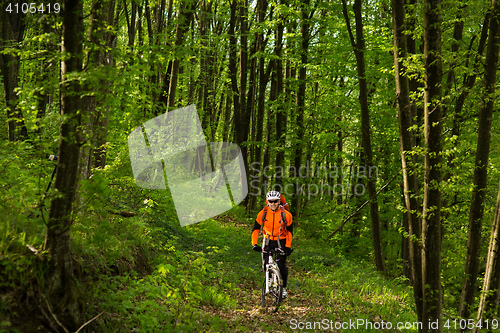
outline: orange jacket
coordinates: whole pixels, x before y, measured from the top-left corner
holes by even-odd
[[[281,206],[274,212],[267,206],[259,212],[256,219],[252,233],[251,237],[252,241],[252,245],[257,244],[259,231],[263,223],[262,218],[265,210],[267,209],[266,218],[264,222],[263,231],[264,234],[269,235],[271,240],[277,240],[279,235],[280,239],[286,239],[286,243],[285,247],[290,247],[292,242],[293,234],[293,221],[292,214]],[[282,216],[281,213],[284,212],[287,226],[286,229],[282,226],[281,234],[280,236],[280,228]]]

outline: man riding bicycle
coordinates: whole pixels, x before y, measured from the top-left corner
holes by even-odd
[[[282,298],[287,298],[287,290],[286,290],[288,274],[288,269],[286,266],[286,257],[292,253],[291,246],[293,235],[293,224],[292,215],[289,211],[284,209],[280,204],[280,193],[277,191],[269,191],[266,196],[267,205],[258,214],[252,232],[251,236],[253,251],[262,252],[262,248],[257,244],[260,227],[263,225],[263,233],[269,237],[268,250],[271,250],[279,248],[283,251],[283,255],[279,255],[276,260],[283,279],[283,287]],[[264,255],[264,268],[267,263],[268,257]]]

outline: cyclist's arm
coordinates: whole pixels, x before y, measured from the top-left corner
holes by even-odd
[[[285,247],[291,247],[292,240],[293,236],[293,221],[291,224],[287,226],[286,244]]]
[[[261,223],[259,223],[259,219],[261,222],[262,218],[262,213],[261,211],[258,215],[253,227],[251,237],[252,245],[257,244],[258,242],[258,237],[261,226]]]
[[[251,237],[252,241],[252,245],[257,244],[258,240],[258,237],[261,225],[257,222],[255,222],[254,225],[252,232],[252,236]]]
[[[286,217],[287,221],[287,228],[286,243],[285,247],[291,247],[293,236],[293,218],[291,214],[289,212]]]

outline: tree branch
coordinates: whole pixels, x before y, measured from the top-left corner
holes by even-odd
[[[339,227],[329,235],[326,239],[330,239],[332,237],[341,230],[348,221],[352,218],[367,205],[370,201],[370,199],[366,201],[356,210],[356,211],[343,220]],[[375,199],[381,191],[382,191],[390,185],[402,171],[402,169],[401,169],[383,186],[376,192],[376,194],[373,199]]]

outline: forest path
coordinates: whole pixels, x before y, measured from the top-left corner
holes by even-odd
[[[252,250],[250,239],[253,220],[241,213],[234,216],[228,214],[183,228],[173,227],[154,228],[156,235],[149,240],[158,242],[151,273],[142,275],[135,272],[114,276],[103,276],[88,300],[95,305],[94,314],[104,313],[95,324],[101,326],[103,332],[129,331],[152,332],[306,332],[322,330],[333,332],[397,332],[395,327],[398,322],[414,322],[416,317],[413,308],[413,296],[406,280],[383,277],[375,271],[371,263],[361,260],[351,253],[349,258],[338,249],[335,242],[323,242],[319,239],[307,238],[301,228],[294,229],[293,254],[288,258],[289,276],[287,289],[290,294],[275,314],[264,313],[261,308],[261,288],[263,279],[261,256]],[[354,331],[349,323],[363,321],[378,328],[357,327]],[[390,322],[395,325],[389,330],[379,329],[382,322]],[[406,330],[403,332],[415,332],[418,330]]]
[[[334,296],[335,290],[318,280],[317,274],[300,268],[295,265],[294,253],[288,258],[287,263],[289,270],[289,277],[288,286],[289,296],[282,304],[277,313],[269,314],[261,310],[261,287],[263,279],[263,274],[260,270],[260,255],[252,251],[250,245],[250,226],[229,216],[217,218],[221,228],[233,234],[229,239],[224,239],[229,247],[231,266],[227,275],[236,275],[236,291],[232,290],[235,304],[229,308],[225,307],[203,305],[201,309],[210,315],[219,317],[227,321],[232,332],[264,332],[268,331],[279,332],[291,332],[298,322],[306,322],[319,321],[326,319],[334,321],[340,319],[342,306]],[[212,231],[201,226],[195,229],[195,235],[201,239],[210,239]],[[301,239],[295,239],[295,248],[296,250]],[[248,269],[251,273],[247,275],[243,270]],[[221,230],[221,239],[225,232]],[[311,284],[316,284],[312,289]],[[332,309],[339,310],[333,312]]]

